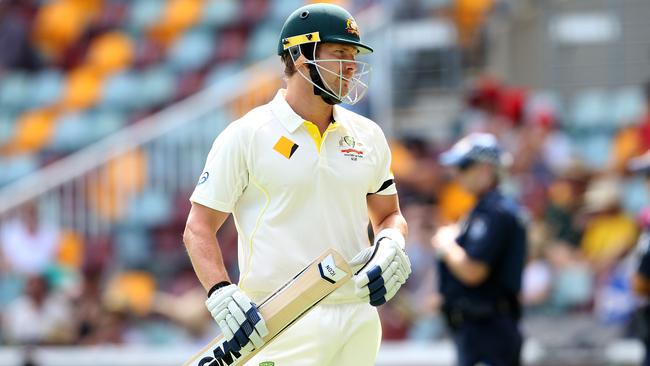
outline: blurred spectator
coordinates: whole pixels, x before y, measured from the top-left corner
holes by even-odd
[[[591,264],[597,273],[602,274],[613,267],[633,245],[637,235],[637,227],[634,220],[621,210],[619,202],[620,192],[620,181],[614,177],[603,177],[593,181],[589,186],[585,194],[584,210],[588,216],[585,229],[581,243],[581,247],[585,254],[586,258]]]
[[[561,130],[557,123],[555,112],[548,107],[539,107],[534,107],[528,112],[518,133],[516,141],[510,143],[515,146],[515,159],[513,169],[517,171],[530,171],[545,183],[548,183],[551,173],[558,174],[565,172],[572,162],[571,142],[565,132]]]
[[[6,222],[0,229],[0,243],[4,258],[10,269],[16,273],[32,275],[42,273],[55,262],[59,245],[60,235],[58,228],[40,220],[38,208],[33,202],[22,207],[18,215]]]
[[[81,339],[82,344],[96,345],[117,344],[121,344],[125,343],[125,334],[128,328],[129,318],[128,314],[124,312],[107,310],[100,318],[95,329],[97,331],[90,334],[86,337]]]
[[[512,126],[517,126],[521,125],[524,119],[525,105],[527,97],[527,93],[523,88],[507,87],[502,92],[498,101],[498,113],[510,122]]]
[[[465,94],[464,107],[458,116],[456,121],[457,127],[456,136],[462,136],[472,132],[486,131],[495,132],[491,130],[490,126],[498,123],[499,116],[498,115],[499,101],[503,92],[504,87],[500,81],[489,75],[483,75],[473,82]]]
[[[485,42],[483,42],[485,36],[484,23],[490,10],[491,10],[494,2],[493,0],[455,0],[453,7],[453,16],[458,27],[460,42],[464,52],[464,58],[467,66],[478,67],[483,64],[485,55]]]
[[[37,63],[30,46],[29,36],[31,19],[34,11],[34,6],[31,1],[6,0],[0,2],[0,51],[0,76],[5,70],[28,69],[32,69],[36,67]]]
[[[79,293],[74,296],[73,303],[75,310],[75,321],[77,329],[76,339],[75,343],[82,344],[96,344],[108,340],[99,338],[101,324],[105,315],[104,310],[101,304],[101,288],[102,272],[98,267],[84,269],[82,278]]]
[[[410,137],[399,140],[392,140],[390,143],[392,154],[392,159],[391,168],[397,180],[400,180],[400,202],[406,203],[413,202],[431,203],[440,183],[439,170],[438,165],[428,143],[424,139],[417,137]]]
[[[650,79],[644,84],[645,106],[645,112],[639,119],[637,124],[630,126],[623,127],[616,133],[613,144],[612,152],[609,163],[611,168],[620,173],[624,172],[630,159],[650,149]]]
[[[580,207],[580,203],[578,199],[581,193],[568,175],[567,177],[561,177],[552,183],[548,188],[548,203],[545,210],[543,218],[550,231],[551,236],[575,247],[579,246],[581,234],[576,217],[577,211]],[[574,169],[573,174],[577,173]]]
[[[2,321],[4,333],[7,343],[14,344],[57,344],[70,342],[73,338],[73,313],[69,303],[62,293],[52,291],[45,277],[38,275],[32,275],[27,280],[24,295],[10,303],[2,315]]]

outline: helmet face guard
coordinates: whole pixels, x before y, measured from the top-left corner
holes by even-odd
[[[316,59],[316,53],[318,42],[314,42],[312,55],[305,55],[306,60],[304,63],[309,67],[309,76],[304,73],[300,68],[296,68],[298,73],[306,80],[314,86],[314,94],[319,95],[329,104],[337,104],[342,103],[353,105],[360,101],[367,92],[370,79],[371,69],[371,65],[365,62],[354,60],[330,59]],[[303,52],[299,44],[290,48],[290,52],[294,65]],[[350,64],[354,64],[354,73],[350,76],[346,78],[344,71]]]
[[[321,96],[326,103],[333,104],[343,103],[354,104],[361,100],[367,90],[371,68],[368,63],[354,60],[328,59],[316,59],[316,48],[321,43],[337,43],[355,47],[359,54],[373,53],[373,48],[361,41],[359,27],[350,13],[340,6],[326,3],[305,5],[294,11],[287,19],[281,31],[278,47],[278,55],[282,55],[288,51],[295,65],[302,54],[305,58],[304,63],[309,71],[309,75],[303,68],[296,68],[299,74],[313,85],[314,94]],[[351,76],[350,72],[352,67],[355,71]]]

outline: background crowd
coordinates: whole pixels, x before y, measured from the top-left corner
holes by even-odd
[[[454,117],[444,141],[433,142],[420,136],[396,135],[391,142],[394,171],[410,233],[407,244],[414,272],[406,287],[394,300],[380,308],[385,339],[423,341],[445,338],[436,289],[436,275],[430,239],[436,227],[462,218],[475,199],[463,191],[437,162],[438,154],[460,137],[476,130],[494,133],[514,158],[505,175],[505,190],[517,196],[529,215],[529,257],[524,276],[523,297],[527,334],[548,344],[595,346],[635,334],[630,317],[637,301],[629,289],[632,250],[642,226],[650,224],[650,213],[642,210],[650,201],[642,180],[626,171],[626,162],[650,149],[650,84],[631,85],[614,93],[588,92],[568,101],[549,91],[529,90],[481,72],[485,41],[481,29],[488,12],[498,1],[413,1],[421,7],[436,7],[459,28],[459,50],[470,72],[456,95],[462,106]],[[0,188],[68,154],[192,94],[241,67],[272,54],[283,18],[303,1],[243,0],[165,0],[112,1],[90,0],[0,1]],[[92,240],[43,220],[37,205],[26,205],[0,228],[0,343],[13,345],[130,344],[161,345],[204,342],[215,334],[216,326],[203,306],[205,295],[193,273],[180,238],[189,207],[189,191],[166,198],[167,213],[150,222],[119,225],[112,234]],[[219,233],[224,258],[233,278],[237,278],[237,242],[234,224],[229,221]],[[372,1],[341,2],[355,12],[370,6]],[[562,333],[547,320],[562,318]]]

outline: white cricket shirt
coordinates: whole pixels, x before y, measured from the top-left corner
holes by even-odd
[[[322,137],[315,125],[304,120],[294,112],[284,99],[285,90],[280,90],[271,102],[252,110],[240,119],[233,122],[217,137],[208,156],[204,170],[190,200],[213,209],[233,214],[238,233],[238,257],[240,273],[239,286],[252,298],[258,300],[270,293],[290,279],[328,247],[333,247],[349,260],[369,245],[367,226],[369,222],[366,198],[368,194],[392,195],[397,193],[390,168],[391,155],[386,139],[378,125],[370,120],[339,106],[334,106],[334,120]],[[350,282],[327,299],[328,302],[352,302],[356,300]]]

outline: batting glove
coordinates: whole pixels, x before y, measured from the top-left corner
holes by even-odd
[[[363,250],[352,259],[350,265],[366,264],[354,275],[353,279],[355,286],[355,294],[364,301],[368,301],[372,306],[380,306],[392,298],[406,281],[411,272],[411,263],[404,250],[405,240],[401,232],[395,229],[390,228],[382,230],[378,233],[372,246]]]
[[[268,334],[268,330],[264,321],[255,304],[240,289],[236,284],[230,284],[215,291],[207,298],[206,306],[217,323],[225,338],[225,340],[231,344],[233,350],[242,354],[250,352],[262,346],[265,342],[262,338]]]

